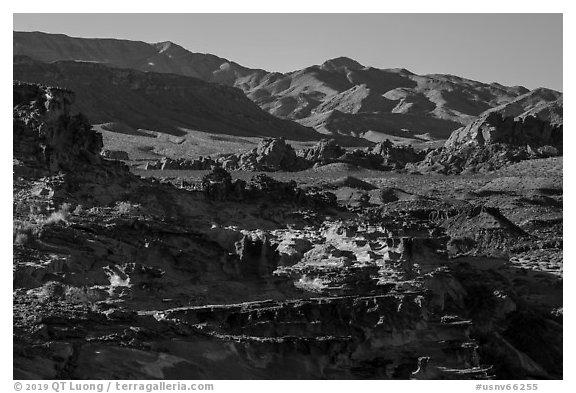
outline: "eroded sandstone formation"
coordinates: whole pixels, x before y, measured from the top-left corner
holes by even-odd
[[[500,249],[503,243],[512,254],[513,246],[527,252],[540,244],[497,211],[460,201],[445,201],[392,190],[396,199],[357,211],[337,203],[336,195],[321,188],[304,190],[294,182],[283,182],[261,174],[245,183],[218,166],[191,190],[133,176],[123,163],[100,156],[99,138],[82,119],[66,112],[71,93],[47,87],[14,83],[14,244],[13,249],[14,379],[279,379],[344,378],[419,379],[562,378],[562,271],[541,271],[520,267]],[[349,179],[330,187],[365,186]]]

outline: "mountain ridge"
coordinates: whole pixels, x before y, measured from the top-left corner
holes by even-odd
[[[150,44],[138,41],[92,38],[88,39],[43,33],[14,32],[14,54],[23,54],[41,61],[53,61],[57,59],[97,61],[112,66],[150,72],[168,73],[194,77],[207,81],[238,88],[262,109],[277,117],[294,121],[313,128],[320,133],[336,136],[340,135],[381,140],[391,137],[415,138],[426,133],[432,139],[445,139],[455,130],[470,123],[486,111],[512,102],[521,96],[532,92],[531,104],[535,106],[548,101],[543,89],[529,90],[522,86],[505,86],[495,82],[485,83],[449,74],[434,74],[418,75],[404,68],[379,69],[365,66],[346,56],[327,59],[324,63],[285,73],[248,68],[227,59],[210,54],[194,53],[171,41]]]
[[[200,131],[241,136],[277,136],[290,137],[297,140],[314,140],[320,138],[317,133],[296,123],[277,118],[265,112],[244,96],[240,90],[232,87],[206,82],[200,79],[174,74],[147,72],[130,69],[114,68],[99,63],[68,61],[46,63],[23,56],[14,56],[14,80],[62,87],[76,92],[76,100],[72,110],[82,112],[96,124],[112,122],[123,123],[135,129],[146,129],[176,135],[183,135],[182,129],[195,129]]]

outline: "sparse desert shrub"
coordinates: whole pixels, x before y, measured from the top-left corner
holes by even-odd
[[[67,222],[68,215],[60,211],[56,211],[58,212],[54,212],[44,221],[44,225],[53,225],[62,222]]]
[[[133,204],[128,201],[121,201],[116,203],[115,209],[119,214],[126,215],[133,214],[135,213],[139,210],[141,206],[138,204]]]
[[[40,206],[33,204],[29,206],[29,211],[31,216],[35,216],[41,213],[41,209],[42,210]]]
[[[55,281],[48,281],[38,290],[37,294],[38,298],[45,301],[48,300],[55,300],[60,299],[64,296],[65,287],[62,283]]]
[[[67,215],[69,214],[72,206],[70,203],[63,203],[60,207],[60,212]]]
[[[311,278],[304,275],[295,283],[296,287],[307,291],[316,292],[320,292],[326,288],[328,288],[326,284],[322,279],[318,278]]]
[[[25,233],[17,233],[15,237],[13,242],[16,244],[20,245],[24,245],[29,243],[30,239],[29,235]]]
[[[15,222],[13,228],[13,244],[24,245],[29,244],[37,236],[38,228],[33,224],[29,222]]]
[[[101,295],[95,290],[91,288],[87,287],[82,287],[66,286],[64,292],[64,297],[67,302],[73,303],[92,304],[100,300],[101,300]]]
[[[87,210],[87,213],[90,215],[99,215],[104,214],[105,210],[106,209],[100,206],[96,206]]]
[[[53,225],[62,222],[66,223],[68,220],[70,214],[71,204],[69,203],[63,203],[58,211],[53,212],[44,222],[44,225]]]
[[[49,281],[42,286],[37,292],[37,295],[40,300],[47,301],[63,301],[75,304],[93,304],[103,299],[101,295],[97,290],[85,286],[79,287],[67,285],[56,281]]]

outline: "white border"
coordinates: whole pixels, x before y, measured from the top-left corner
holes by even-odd
[[[518,12],[535,13],[564,13],[564,70],[570,70],[564,73],[565,112],[565,149],[569,154],[572,146],[576,147],[575,132],[572,128],[572,95],[575,67],[571,38],[576,36],[575,31],[574,2],[550,0],[544,1],[520,1],[486,0],[477,2],[420,0],[389,2],[357,0],[353,2],[297,0],[285,2],[275,2],[268,0],[219,0],[212,2],[191,2],[169,1],[155,2],[102,0],[89,4],[76,0],[54,1],[26,0],[3,5],[2,22],[2,35],[4,52],[2,61],[3,75],[1,90],[3,121],[2,134],[3,138],[0,170],[4,181],[12,183],[9,162],[11,155],[11,143],[9,103],[12,99],[9,95],[11,81],[6,77],[11,74],[12,55],[10,50],[12,38],[12,13],[85,13],[92,12],[131,13],[135,11],[143,13],[199,13],[203,12],[252,13],[272,12],[295,13],[361,13],[365,12],[406,13],[412,12],[425,13],[459,12],[470,13],[514,13]],[[295,389],[318,391],[329,389],[339,391],[353,391],[359,388],[371,392],[378,392],[390,389],[402,389],[437,392],[459,391],[473,391],[474,381],[452,381],[447,383],[442,381],[334,381],[244,382],[215,381],[218,392],[239,390],[291,392]],[[564,335],[564,349],[566,364],[564,368],[564,381],[537,381],[540,385],[539,391],[568,391],[569,385],[574,385],[573,361],[570,350],[575,348],[571,332],[574,320],[570,301],[573,297],[573,268],[571,264],[576,258],[570,241],[575,240],[574,223],[576,205],[574,179],[576,171],[573,155],[567,154],[564,165],[566,176],[564,185],[565,201],[565,232],[564,239],[567,243],[565,250],[565,275],[568,279],[565,294],[564,321],[568,334]],[[2,292],[0,299],[4,320],[1,331],[4,348],[1,371],[3,385],[8,391],[12,391],[11,321],[12,309],[11,282],[11,266],[10,219],[2,220],[2,253],[4,262],[2,266]],[[12,195],[6,183],[1,194],[3,217],[10,217]]]

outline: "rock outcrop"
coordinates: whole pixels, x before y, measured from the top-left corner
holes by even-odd
[[[219,160],[225,169],[236,169],[254,171],[297,171],[308,168],[309,164],[305,161],[296,156],[295,150],[281,138],[264,138],[259,143],[257,147],[246,153],[233,155],[226,155],[220,158]]]
[[[99,155],[103,146],[101,136],[91,131],[91,127],[87,119],[81,115],[70,116],[70,109],[74,99],[74,94],[68,90],[18,82],[14,82],[14,130],[13,151],[15,159],[40,165],[51,171],[68,170],[77,169],[77,165],[88,166],[100,163]]]
[[[443,173],[480,172],[488,172],[522,160],[557,156],[563,154],[562,98],[549,102],[540,102],[533,107],[519,109],[513,104],[488,111],[468,125],[453,132],[443,148],[432,150],[424,158],[422,162],[408,167],[425,172],[430,171]],[[524,109],[524,111],[514,116],[508,116],[509,113],[515,113]]]
[[[403,169],[407,163],[417,162],[425,155],[421,152],[416,152],[412,147],[394,146],[390,141],[385,141],[367,149],[353,149],[348,150],[337,144],[334,139],[324,139],[311,147],[296,151],[282,138],[263,138],[256,147],[246,153],[222,154],[213,158],[207,157],[191,160],[182,158],[175,160],[166,157],[154,162],[148,162],[144,169],[205,170],[217,165],[226,170],[257,171],[272,172],[281,171],[296,172],[315,167],[336,163],[345,163],[359,167],[381,170]]]
[[[445,147],[452,149],[462,148],[466,146],[480,147],[500,143],[515,146],[529,146],[533,148],[538,148],[544,146],[551,146],[561,150],[562,148],[562,124],[556,124],[552,123],[548,120],[542,120],[535,116],[519,117],[503,117],[499,112],[489,112],[489,113],[474,121],[467,126],[455,131],[445,143]]]
[[[343,155],[345,151],[342,147],[338,145],[334,139],[324,139],[311,148],[302,150],[303,151],[299,152],[300,156],[309,161],[322,164],[328,163],[334,161]]]

